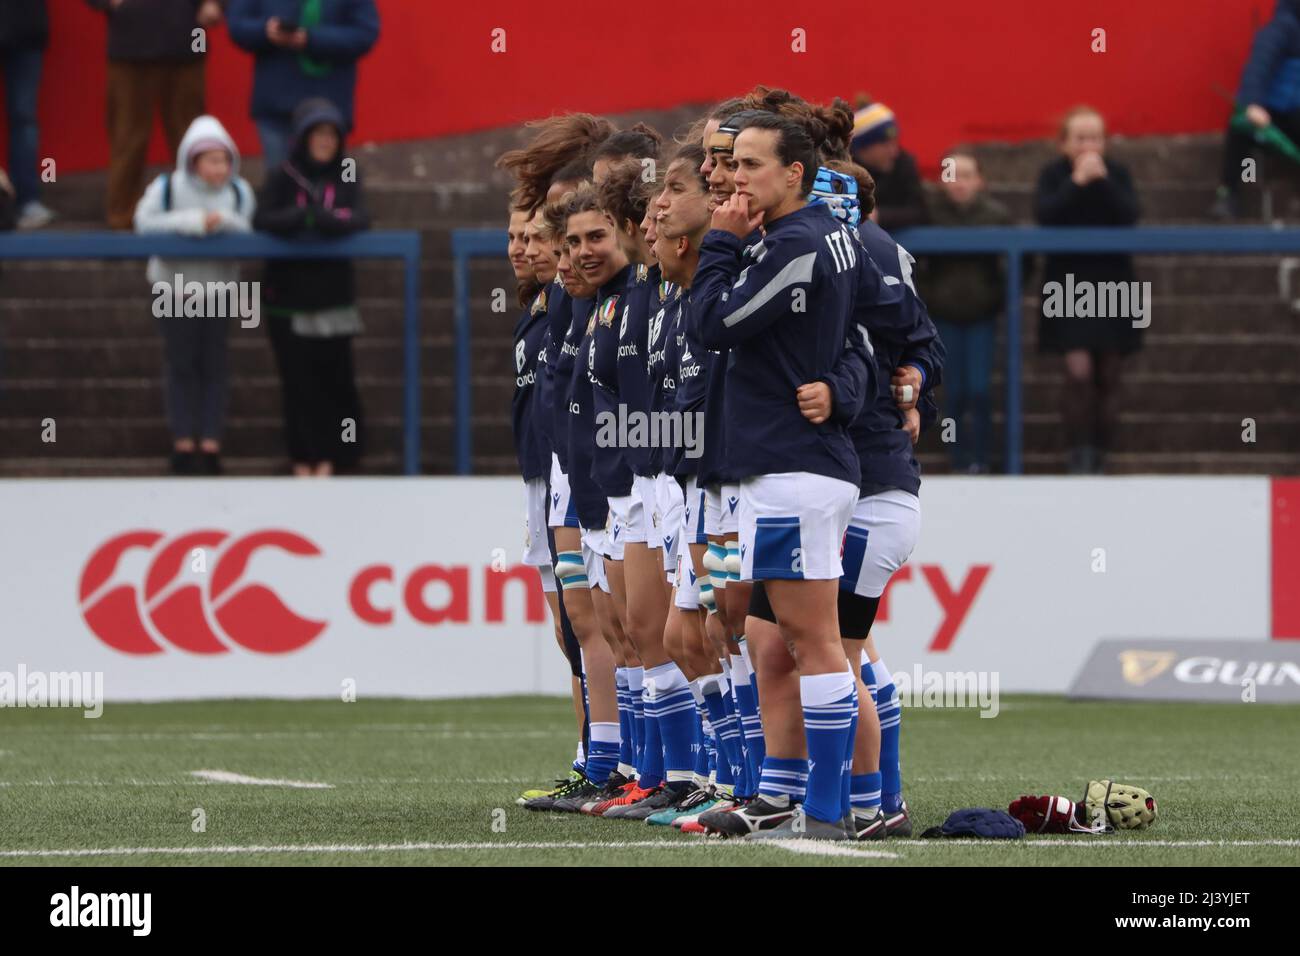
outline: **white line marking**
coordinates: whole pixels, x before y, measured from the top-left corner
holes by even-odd
[[[873,857],[897,857],[888,851],[860,850],[837,844],[812,841],[768,841],[760,842],[709,840],[669,840],[635,841],[550,841],[483,843],[459,842],[411,842],[395,844],[332,844],[181,847],[120,847],[89,849],[22,849],[0,850],[0,858],[77,858],[81,857],[167,855],[175,856],[318,853],[373,853],[424,851],[454,851],[559,849],[563,850],[728,848],[772,846],[797,853],[828,856]],[[1194,847],[1199,846],[1300,846],[1300,840],[1170,841],[1111,841],[1083,838],[1079,840],[1037,840],[1020,842],[1020,846],[1112,846],[1132,848],[1158,846]],[[900,845],[899,849],[927,846],[978,846],[991,847],[1005,845],[1005,841],[963,840],[909,841]]]
[[[898,859],[899,853],[876,850],[861,850],[845,843],[816,840],[792,840],[759,841],[759,845],[772,846],[798,854],[824,856]]]
[[[269,845],[190,847],[122,847],[95,849],[62,849],[0,850],[0,858],[120,856],[131,856],[155,854],[170,855],[198,855],[209,854],[230,855],[260,853],[357,853],[380,852],[560,849],[629,849],[633,848],[664,849],[738,847],[746,844],[742,841],[669,840],[657,841],[559,841],[482,843],[460,842],[412,842],[397,844],[349,844]]]
[[[217,783],[266,786],[275,786],[302,789],[333,789],[333,785],[329,783],[297,781],[278,779],[257,778],[222,770],[200,770],[191,772],[191,776]]]
[[[1081,839],[1042,839],[1032,838],[1019,841],[975,839],[944,839],[910,840],[905,844],[909,848],[917,848],[949,845],[993,847],[1010,845],[1031,847],[1060,846],[1075,848],[1091,848],[1095,847],[1118,848],[1233,846],[1300,846],[1300,840],[1291,839],[1235,840],[1167,840],[1127,839],[1116,834],[1109,835],[1088,837],[1081,835]]]

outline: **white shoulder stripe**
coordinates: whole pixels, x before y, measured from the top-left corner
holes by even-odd
[[[778,294],[790,286],[811,281],[817,252],[813,251],[792,260],[741,308],[724,320],[724,326],[732,327],[765,305]]]

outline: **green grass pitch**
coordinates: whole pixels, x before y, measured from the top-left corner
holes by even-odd
[[[868,845],[818,844],[811,851],[689,836],[641,823],[527,812],[513,803],[520,790],[548,782],[565,769],[575,738],[568,701],[536,697],[435,701],[238,701],[108,705],[98,720],[67,710],[0,710],[0,864],[7,865],[358,865],[951,865],[1293,865],[1300,860],[1300,760],[1296,760],[1300,706],[1069,702],[1057,697],[1004,695],[999,716],[984,720],[973,710],[905,708],[902,741],[905,791],[920,831],[962,806],[1003,807],[1020,793],[1058,793],[1077,798],[1091,777],[1109,776],[1148,788],[1158,800],[1162,816],[1150,831],[1104,836],[1037,837],[1014,842],[892,840]],[[194,772],[217,771],[276,783],[215,782]]]

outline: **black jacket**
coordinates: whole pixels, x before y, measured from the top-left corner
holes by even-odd
[[[43,49],[47,45],[49,29],[46,0],[0,0],[0,51],[13,50]]]
[[[327,100],[314,99],[303,102],[294,113],[291,131],[290,159],[270,172],[260,194],[253,228],[290,239],[337,238],[370,228],[370,217],[364,205],[359,172],[344,177],[343,116]],[[267,263],[262,286],[263,303],[274,312],[311,311],[355,304],[354,268],[349,260],[276,260]],[[340,134],[340,150],[333,162],[322,166],[313,162],[307,154],[306,133],[320,123],[331,123]]]
[[[1136,224],[1140,216],[1140,206],[1131,176],[1126,167],[1106,156],[1107,176],[1080,187],[1072,181],[1073,167],[1069,159],[1062,157],[1047,165],[1040,174],[1035,197],[1035,217],[1040,226],[1130,226]],[[1142,331],[1123,319],[1043,317],[1039,338],[1040,350],[1055,352],[1082,349],[1128,353],[1140,348]],[[1064,288],[1070,275],[1075,283],[1127,283],[1136,281],[1132,257],[1123,253],[1090,254],[1060,253],[1045,256],[1043,283],[1060,283]]]
[[[116,10],[111,10],[110,0],[86,0],[87,5],[108,15],[108,58],[113,61],[140,61],[157,60],[188,61],[201,58],[204,54],[195,52],[193,31],[198,27],[197,14],[203,0],[129,0]],[[3,0],[4,5],[17,0]]]
[[[921,180],[917,164],[913,155],[901,150],[893,169],[888,173],[872,169],[868,169],[876,185],[874,196],[878,214],[878,224],[889,233],[912,226],[927,224],[928,216]]]

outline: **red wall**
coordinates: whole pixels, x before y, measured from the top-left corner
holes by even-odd
[[[1235,92],[1253,31],[1271,12],[1274,0],[941,0],[861,5],[875,17],[841,18],[823,11],[848,8],[839,3],[704,3],[675,0],[643,5],[621,0],[549,4],[472,2],[453,7],[449,0],[380,0],[383,38],[361,69],[357,117],[360,140],[414,139],[515,123],[556,110],[611,112],[716,100],[760,82],[789,87],[810,99],[869,92],[898,112],[904,144],[930,166],[952,144],[961,140],[1034,138],[1051,133],[1056,116],[1085,100],[1106,113],[1114,131],[1132,134],[1210,131],[1222,127],[1228,110],[1214,86]],[[108,154],[103,130],[105,22],[80,0],[50,0],[54,31],[41,97],[42,151],[67,171],[102,167]],[[257,139],[247,115],[252,61],[219,30],[210,42],[209,109],[228,124],[243,149],[255,151]],[[795,27],[806,29],[808,53],[792,53],[790,34]],[[1106,29],[1108,53],[1091,53],[1091,30]],[[491,53],[490,32],[505,28],[507,52]],[[167,158],[158,138],[154,159]],[[653,15],[638,23],[639,9]]]

